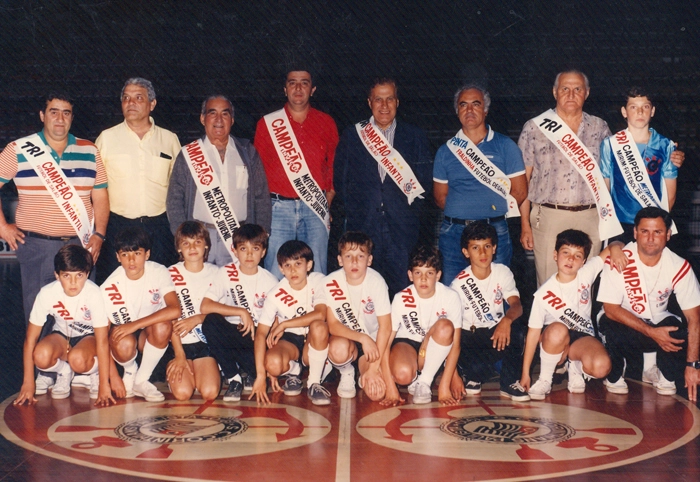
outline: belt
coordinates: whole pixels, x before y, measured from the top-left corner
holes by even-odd
[[[270,193],[271,200],[272,199],[288,201],[293,200],[295,201],[301,199],[297,197],[288,197],[280,195],[276,193]]]
[[[454,224],[469,225],[476,222],[484,222],[489,224],[501,221],[506,219],[506,215],[503,215],[498,217],[488,218],[476,220],[467,220],[449,217],[450,216],[444,216],[444,220],[449,223]]]
[[[54,241],[59,241],[66,242],[79,239],[77,236],[52,236],[44,235],[39,233],[28,231],[23,231],[26,236],[34,238],[39,239]]]
[[[558,210],[562,210],[576,212],[588,210],[596,208],[596,204],[580,205],[575,205],[575,206],[555,204],[546,203],[542,203],[541,206],[552,209]]]
[[[165,219],[167,224],[167,214],[165,213],[155,216],[143,216],[135,218],[130,218],[110,212],[110,217],[113,217],[122,220],[123,223],[133,225],[137,223],[144,224],[162,224]]]

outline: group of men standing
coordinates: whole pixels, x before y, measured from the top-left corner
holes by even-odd
[[[316,90],[311,72],[301,69],[288,71],[284,82],[285,106],[259,119],[254,142],[231,136],[235,108],[225,95],[212,95],[203,102],[200,117],[205,135],[182,148],[177,135],[156,125],[150,113],[156,108],[156,94],[150,81],[138,77],[127,80],[120,96],[124,122],[102,132],[94,144],[70,135],[74,102],[64,94],[50,94],[40,113],[43,131],[9,144],[0,156],[0,186],[14,178],[19,198],[15,224],[8,224],[0,212],[0,236],[16,250],[21,269],[25,317],[41,287],[53,278],[52,258],[63,243],[83,244],[97,261],[97,282],[103,281],[118,264],[111,241],[121,229],[140,224],[154,239],[151,259],[167,266],[177,261],[172,234],[183,221],[200,220],[209,228],[213,246],[208,259],[220,266],[231,262],[231,233],[244,223],[260,224],[270,235],[265,267],[279,278],[276,250],[288,239],[304,240],[314,251],[314,270],[326,273],[331,204],[336,198],[342,201],[346,215],[344,230],[365,231],[374,241],[373,267],[384,276],[392,295],[408,285],[408,254],[419,240],[421,218],[432,198],[444,214],[438,242],[444,259],[443,281],[448,284],[466,265],[459,243],[464,227],[479,220],[494,226],[499,236],[496,262],[509,265],[513,253],[506,217],[521,216],[523,248],[534,251],[539,286],[557,270],[552,256],[557,233],[572,227],[586,232],[593,242],[592,257],[598,254],[602,240],[619,234],[619,226],[597,165],[601,141],[611,134],[606,122],[582,111],[590,91],[587,76],[575,70],[558,74],[553,89],[556,107],[525,123],[518,143],[492,130],[486,121],[491,99],[485,88],[469,83],[455,93],[454,107],[462,128],[438,150],[433,164],[429,142],[423,130],[397,119],[398,87],[392,78],[374,80],[367,95],[371,117],[347,128],[340,138],[333,118],[309,105]],[[682,162],[682,154],[676,153],[675,162]]]

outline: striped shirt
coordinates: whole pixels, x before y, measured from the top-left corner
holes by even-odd
[[[23,154],[17,153],[16,141],[9,144],[0,154],[0,183],[6,183],[13,179],[17,188],[19,201],[15,217],[18,228],[24,231],[31,231],[50,236],[76,236],[75,231],[63,212],[59,207]],[[69,133],[67,145],[61,157],[48,145],[42,130],[38,134],[50,150],[53,157],[70,183],[74,186],[86,208],[89,218],[93,220],[93,209],[90,197],[93,189],[102,189],[107,187],[107,178],[98,149],[92,142],[77,138]]]

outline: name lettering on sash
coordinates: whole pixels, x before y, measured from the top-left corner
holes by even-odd
[[[175,290],[178,298],[181,309],[181,315],[179,319],[185,319],[196,315],[198,311],[189,288],[187,287],[186,272],[180,272],[177,266],[172,266],[168,269],[172,281],[175,286]],[[201,325],[198,325],[189,332],[193,333],[197,338],[199,340],[206,343],[206,339],[203,334],[201,329]]]
[[[550,290],[546,290],[541,296],[541,300],[545,302],[545,310],[558,321],[564,324],[570,329],[593,335],[594,331],[592,323],[588,317],[581,315],[567,305],[562,298]]]
[[[458,284],[460,290],[464,295],[468,302],[468,306],[476,317],[479,324],[486,327],[496,322],[490,314],[491,309],[490,304],[481,292],[474,277],[466,270],[459,273],[457,278],[462,281]],[[473,323],[472,328],[476,328]]]
[[[67,321],[72,321],[73,319],[69,311],[61,301],[58,301],[56,305],[53,305],[53,307],[56,311],[57,314],[63,319]]]
[[[652,315],[647,294],[645,279],[639,269],[640,262],[636,249],[629,245],[622,251],[628,259],[628,263],[622,273],[623,277],[625,294],[630,307],[635,314],[640,317],[646,319],[651,319]]]
[[[131,322],[132,320],[125,302],[123,295],[119,291],[118,285],[115,283],[112,284],[101,289],[107,294],[107,303],[112,306],[109,312],[109,318],[112,324],[119,325]]]
[[[354,312],[351,305],[339,280],[334,279],[325,285],[331,299],[329,303],[338,321],[354,331],[362,333],[368,333]]]
[[[425,338],[426,332],[420,324],[419,315],[418,317],[416,298],[412,290],[412,286],[410,286],[400,292],[401,298],[401,314],[402,323],[407,330],[411,333]]]
[[[297,303],[297,300],[283,288],[279,288],[277,294],[276,292],[275,297],[279,299],[279,301],[289,307],[290,307]]]

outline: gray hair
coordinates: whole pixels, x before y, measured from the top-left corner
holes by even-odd
[[[482,93],[484,100],[484,111],[488,112],[491,102],[490,94],[485,88],[478,84],[474,83],[470,83],[462,86],[457,90],[454,96],[454,106],[455,112],[458,112],[458,104],[459,98],[464,91],[473,89],[477,90]]]
[[[555,79],[553,87],[555,91],[558,87],[560,76],[564,74],[576,74],[582,76],[584,80],[586,91],[590,90],[589,80],[586,74],[576,69],[569,69],[571,70],[566,70],[558,73]]]
[[[149,80],[143,78],[137,77],[127,79],[121,91],[120,100],[123,96],[126,87],[130,85],[136,85],[143,88],[147,89],[148,101],[151,102],[156,99],[156,94],[153,85]]]
[[[218,99],[222,99],[226,101],[229,105],[231,109],[231,114],[232,118],[235,118],[234,113],[234,108],[232,103],[229,98],[224,95],[220,94],[215,94],[207,97],[203,102],[201,106],[201,115],[206,115],[206,107],[207,103],[211,100]]]

